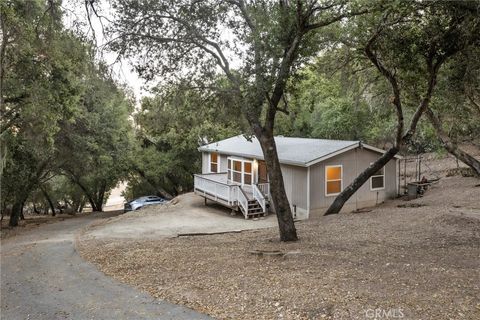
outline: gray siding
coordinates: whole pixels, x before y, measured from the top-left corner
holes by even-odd
[[[219,162],[220,160],[219,168],[220,168],[219,172],[227,172],[228,168],[228,157],[227,155],[219,154]]]
[[[202,152],[202,174],[210,173],[209,172],[209,153],[206,152]]]
[[[308,170],[307,168],[282,164],[281,166],[284,183],[288,200],[292,209],[292,214],[296,209],[296,218],[303,219],[308,217],[307,191],[308,187],[307,182]]]
[[[343,188],[347,187],[355,178],[360,173],[379,157],[379,153],[364,149],[357,148],[334,157],[312,166],[310,170],[310,214],[321,214],[334,200],[336,196],[325,196],[325,166],[332,165],[343,165]],[[397,185],[396,178],[396,160],[392,160],[385,166],[385,188],[382,190],[370,191],[370,181],[367,181],[347,202],[343,211],[348,211],[378,204],[389,198],[395,197]]]
[[[203,152],[202,155],[202,174],[210,173],[210,169],[209,164],[210,154],[207,152]],[[220,163],[219,164],[220,171],[218,172],[227,172],[228,167],[228,163],[227,160],[228,156],[227,155],[219,154],[218,158]]]
[[[325,196],[325,166],[332,165],[343,165],[343,188],[349,185],[354,179],[361,172],[379,157],[379,153],[365,149],[357,149],[359,148],[345,152],[308,168],[283,164],[281,166],[287,196],[293,212],[296,206],[296,218],[301,219],[305,219],[313,215],[323,214],[325,210],[334,200],[336,196]],[[385,188],[381,190],[370,190],[370,181],[368,181],[359,189],[355,195],[351,197],[344,207],[343,211],[349,211],[364,207],[373,206],[384,201],[389,198],[393,198],[397,193],[397,165],[395,160],[391,160],[385,167]],[[202,173],[209,173],[209,153],[202,152]],[[228,165],[227,161],[228,155],[219,155],[220,167],[220,172],[226,172]]]

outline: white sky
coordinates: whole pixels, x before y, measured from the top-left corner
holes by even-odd
[[[102,26],[103,22],[103,29],[109,25],[106,19],[99,20],[96,16],[92,14],[91,19],[91,24],[93,28],[93,33],[88,22],[86,9],[83,0],[65,0],[62,6],[65,10],[64,23],[67,29],[79,29],[93,39],[94,32],[97,45],[99,49],[98,58],[110,65],[115,77],[118,81],[127,85],[134,93],[138,103],[140,98],[149,95],[147,87],[154,85],[154,83],[145,83],[132,68],[130,63],[124,59],[117,59],[117,54],[104,49],[104,45],[109,40],[104,37]],[[109,0],[100,2],[101,6],[97,12],[111,20],[113,11]]]

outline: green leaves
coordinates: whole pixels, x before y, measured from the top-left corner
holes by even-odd
[[[2,36],[2,71],[0,92],[2,117],[0,121],[2,144],[6,146],[2,153],[6,163],[2,174],[2,198],[10,205],[24,200],[43,184],[54,191],[56,184],[54,176],[66,174],[76,183],[81,183],[86,193],[101,206],[108,192],[120,179],[125,178],[130,167],[133,133],[129,117],[133,109],[132,103],[120,87],[111,77],[108,68],[94,60],[90,54],[91,46],[62,26],[62,12],[59,2],[29,1],[12,0],[0,2]]]
[[[180,85],[159,88],[156,96],[152,98],[143,98],[141,105],[141,109],[135,116],[137,131],[137,140],[139,145],[134,154],[134,166],[129,180],[128,199],[145,194],[145,192],[162,194],[162,189],[173,195],[183,190],[189,190],[193,183],[193,174],[201,171],[201,161],[200,154],[196,149],[202,144],[218,140],[240,133],[242,123],[237,114],[233,113],[223,104],[229,100],[224,100],[222,95],[208,90],[196,90]]]

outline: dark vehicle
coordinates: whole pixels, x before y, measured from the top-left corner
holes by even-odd
[[[145,206],[156,204],[161,204],[166,202],[166,200],[160,197],[156,196],[145,196],[130,201],[124,204],[124,212],[132,211],[137,210]]]

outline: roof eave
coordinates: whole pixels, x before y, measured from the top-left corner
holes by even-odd
[[[259,160],[264,160],[264,156],[263,155],[253,154],[249,154],[233,152],[228,152],[216,149],[210,149],[202,147],[201,147],[197,149],[201,152],[215,152],[223,155],[232,156],[242,157],[249,158],[253,158]],[[302,162],[298,162],[286,160],[279,159],[279,162],[282,164],[292,165],[304,167],[307,167],[306,163]]]
[[[363,143],[360,145],[366,149],[377,152],[383,154],[387,151],[379,148],[377,148]],[[398,159],[402,159],[403,157],[397,154],[397,155],[393,156]]]
[[[318,163],[326,160],[333,157],[348,151],[351,150],[352,150],[360,146],[360,142],[355,142],[355,143],[351,145],[338,150],[330,153],[326,155],[308,162],[304,165],[307,167],[314,165]]]

